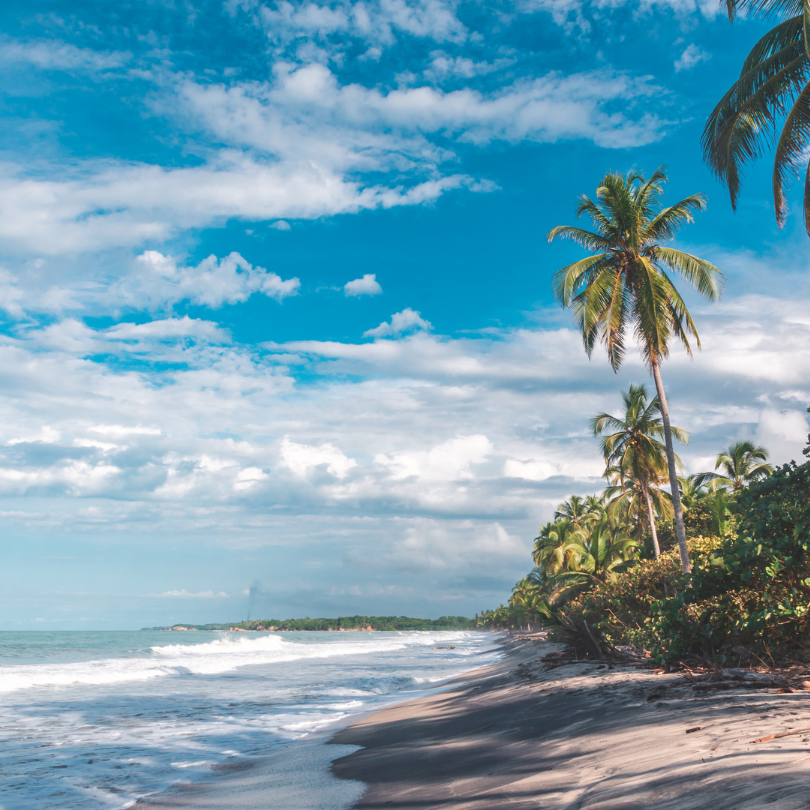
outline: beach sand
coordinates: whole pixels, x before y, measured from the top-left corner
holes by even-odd
[[[783,810],[810,809],[810,691],[778,694],[773,689],[696,692],[677,674],[659,674],[649,669],[582,662],[545,671],[541,656],[560,648],[534,636],[505,641],[505,657],[496,664],[471,672],[452,688],[360,718],[333,736],[329,746],[314,738],[298,742],[253,765],[239,765],[208,783],[184,786],[137,804],[154,810],[342,810],[353,806],[359,810],[480,810],[499,807],[521,810],[749,810],[771,807]],[[753,740],[799,729],[805,732],[756,744]]]
[[[507,806],[513,810],[641,810],[738,810],[771,807],[783,810],[810,808],[810,692],[778,694],[773,690],[740,690],[704,693],[694,692],[690,684],[672,685],[683,678],[625,666],[612,668],[600,663],[578,663],[543,672],[539,657],[557,648],[543,641],[515,640],[504,660],[469,676],[454,690],[388,708],[356,722],[333,737],[334,743],[361,746],[359,750],[333,761],[332,770],[337,777],[365,782],[369,787],[355,806],[359,810],[450,808],[472,810]],[[755,745],[754,739],[801,728],[809,731]]]

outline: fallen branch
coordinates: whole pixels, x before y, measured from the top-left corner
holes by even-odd
[[[753,741],[753,743],[761,743],[770,741],[776,739],[797,734],[802,733],[810,732],[810,728],[806,728],[779,734],[770,735]]]

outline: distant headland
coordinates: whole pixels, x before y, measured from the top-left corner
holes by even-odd
[[[145,631],[212,631],[216,630],[237,631],[273,631],[280,632],[303,631],[426,631],[468,630],[476,627],[476,620],[458,616],[444,616],[435,620],[407,617],[382,616],[352,616],[335,618],[304,618],[284,620],[271,619],[247,621],[232,623],[195,625],[191,624],[177,624],[169,626],[141,628]]]

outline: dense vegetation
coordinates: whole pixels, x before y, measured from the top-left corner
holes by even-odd
[[[273,619],[257,620],[226,624],[186,625],[174,625],[170,627],[143,628],[147,630],[171,630],[183,628],[189,630],[226,630],[233,629],[255,631],[267,630],[280,631],[336,631],[345,630],[403,631],[426,630],[434,631],[451,630],[466,630],[475,626],[474,620],[458,616],[444,616],[434,620],[399,616],[358,616],[331,618],[304,618],[281,620]]]
[[[534,549],[538,568],[516,585],[508,605],[480,616],[480,625],[507,627],[557,623],[561,618],[583,619],[610,644],[643,647],[662,663],[695,656],[716,663],[758,661],[770,664],[810,660],[810,461],[785,465],[773,471],[767,463],[764,449],[741,441],[718,455],[717,465],[723,475],[706,474],[678,479],[683,496],[692,572],[683,574],[671,525],[661,532],[663,553],[655,559],[648,529],[642,525],[643,542],[621,553],[621,561],[600,575],[584,552],[599,523],[613,521],[626,536],[639,529],[639,517],[626,510],[611,517],[611,501],[604,497],[585,500],[573,498],[559,507],[555,521],[543,528]],[[561,524],[585,539],[568,544],[568,554],[549,555],[549,538],[565,532]],[[592,571],[588,580],[580,576],[574,589],[564,572],[585,567]],[[583,528],[573,528],[572,512]],[[810,457],[810,435],[804,454]],[[551,547],[561,548],[558,536]]]

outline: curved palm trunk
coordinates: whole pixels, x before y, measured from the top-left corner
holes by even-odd
[[[659,558],[661,553],[656,528],[654,512],[648,486],[645,483],[642,487],[643,496],[646,504],[648,520],[650,527],[654,550],[655,558]]]
[[[675,516],[675,521],[683,573],[691,573],[691,567],[686,540],[686,535],[676,469],[667,401],[662,383],[658,359],[652,354],[651,361],[651,367],[661,407],[662,418],[664,423],[666,448],[671,491]]]

